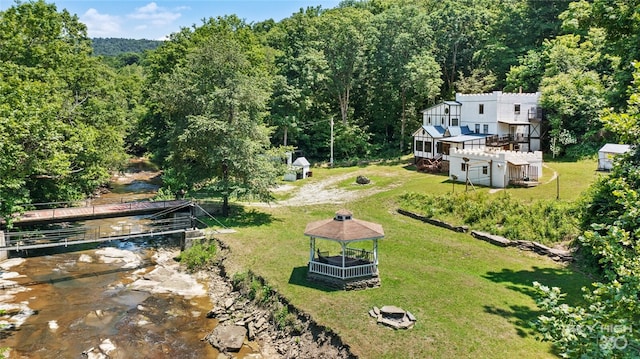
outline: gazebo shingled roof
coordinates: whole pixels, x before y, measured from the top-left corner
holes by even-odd
[[[329,219],[312,222],[307,224],[304,234],[307,236],[345,242],[351,242],[365,240],[379,239],[384,237],[384,230],[380,224],[364,221],[352,218],[352,213],[346,210],[339,210],[333,219]]]

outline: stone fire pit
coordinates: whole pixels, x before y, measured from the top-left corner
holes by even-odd
[[[368,312],[370,316],[377,319],[377,323],[385,325],[397,330],[398,329],[409,329],[413,327],[417,319],[409,312],[395,306],[383,306],[382,308],[374,307]]]

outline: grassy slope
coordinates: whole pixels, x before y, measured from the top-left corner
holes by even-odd
[[[343,205],[321,205],[301,207],[273,207],[247,209],[241,221],[230,223],[239,232],[224,235],[223,239],[232,247],[232,255],[239,268],[249,268],[267,279],[274,288],[291,300],[292,304],[311,315],[320,323],[336,331],[358,356],[365,358],[454,358],[465,357],[488,358],[534,358],[553,357],[549,343],[537,342],[527,323],[539,314],[532,297],[532,281],[539,281],[547,285],[559,286],[571,294],[570,300],[579,298],[579,288],[589,282],[585,277],[544,258],[514,249],[499,248],[477,240],[466,234],[455,233],[427,225],[395,213],[394,197],[403,192],[447,192],[452,188],[446,177],[416,173],[399,165],[330,169],[314,169],[314,178],[296,182],[296,186],[337,174],[353,173],[352,179],[338,184],[341,188],[361,190],[351,184],[359,173],[374,179],[372,186],[383,186],[389,190]],[[381,223],[387,236],[380,242],[380,262],[381,288],[356,292],[328,291],[305,281],[309,242],[303,234],[307,222],[331,217],[340,208],[350,209],[356,218]],[[396,305],[412,312],[418,319],[416,326],[409,331],[394,331],[376,324],[367,314],[370,307]],[[553,163],[549,165],[561,173],[561,183],[572,184],[564,198],[575,197],[593,180],[593,175],[583,175],[595,163],[577,164]],[[555,182],[533,189],[508,189],[522,198],[555,198]],[[456,192],[465,186],[458,185]]]

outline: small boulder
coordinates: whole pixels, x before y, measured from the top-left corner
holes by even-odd
[[[365,176],[359,175],[356,179],[356,183],[361,184],[361,185],[368,184],[370,183],[370,179]]]
[[[213,346],[220,351],[224,351],[237,352],[241,349],[248,331],[245,327],[233,325],[217,325],[214,329],[206,338],[211,344]]]

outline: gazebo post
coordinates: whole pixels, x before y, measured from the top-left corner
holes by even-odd
[[[344,277],[345,260],[346,248],[346,244],[343,242],[341,242],[342,252],[342,269],[343,273],[342,277]]]
[[[375,239],[374,240],[373,256],[373,260],[376,267],[376,271],[377,271],[378,261],[378,241],[379,240]]]
[[[309,261],[312,262],[313,262],[315,253],[315,237],[311,236],[310,239],[310,257]]]

